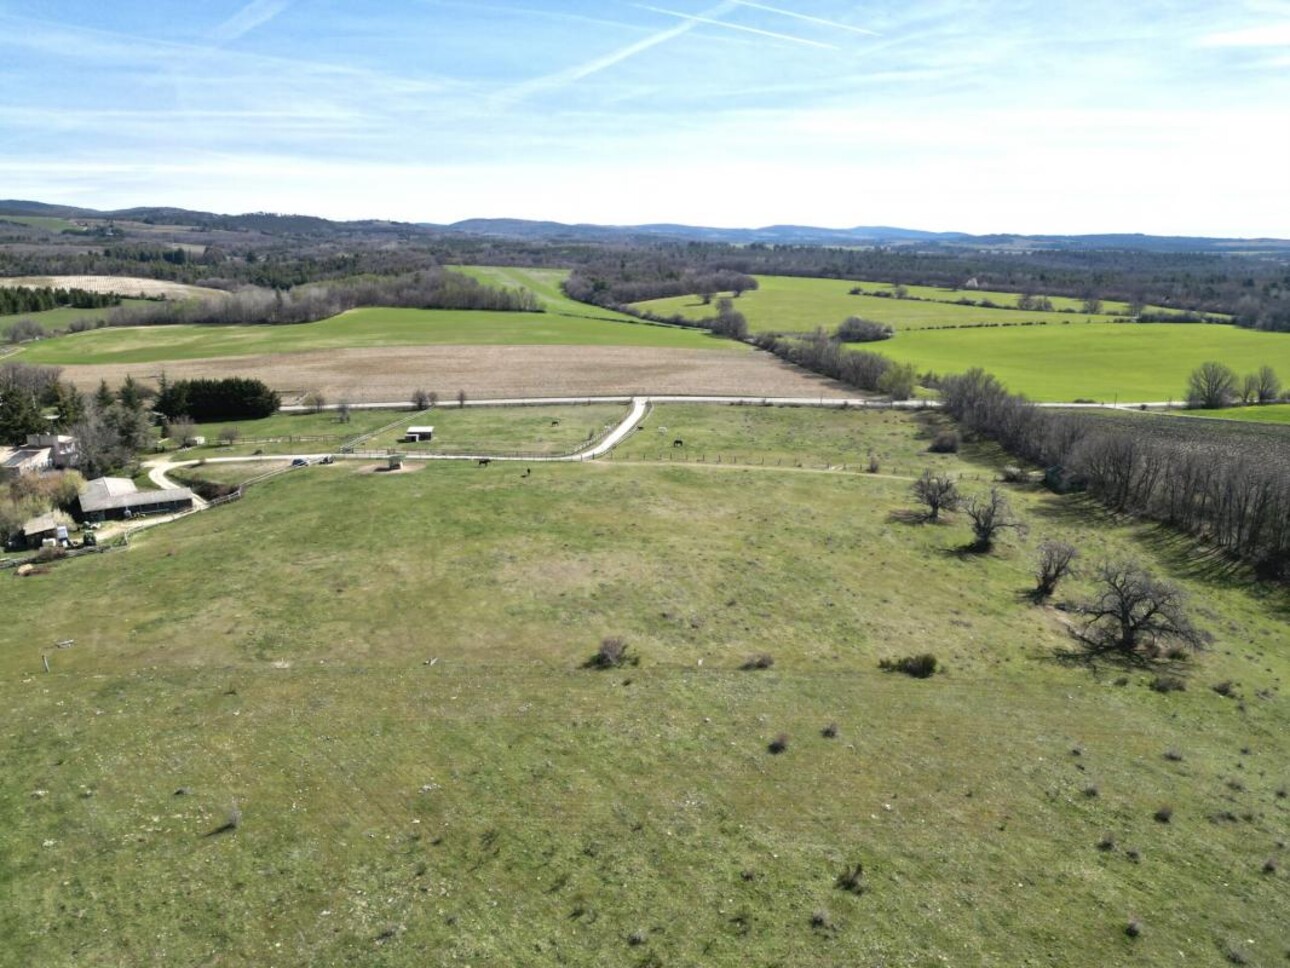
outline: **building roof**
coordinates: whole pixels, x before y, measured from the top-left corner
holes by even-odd
[[[432,434],[434,430],[434,426],[411,426],[407,428],[407,434]]]
[[[34,462],[39,463],[48,463],[50,459],[50,448],[22,448],[10,451],[7,457],[0,463],[0,467],[13,469],[22,467]]]
[[[37,535],[57,530],[58,524],[51,512],[34,518],[25,523],[23,527],[23,533],[25,537],[30,538]]]
[[[100,478],[88,483],[79,496],[80,509],[85,513],[128,508],[132,509],[193,500],[194,493],[186,488],[179,488],[139,491],[132,480],[123,478]]]

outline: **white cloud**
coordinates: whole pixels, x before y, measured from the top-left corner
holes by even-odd
[[[230,42],[247,34],[278,16],[289,6],[292,0],[252,0],[212,31],[212,37],[219,42]]]
[[[1204,47],[1269,47],[1290,46],[1290,21],[1285,22],[1264,24],[1252,27],[1208,34],[1199,39],[1198,45]]]

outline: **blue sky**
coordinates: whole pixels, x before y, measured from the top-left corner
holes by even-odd
[[[622,224],[669,221],[728,226],[885,224],[938,230],[1290,236],[1290,0],[978,0],[772,0],[766,3],[737,0],[395,0],[378,4],[317,0],[171,2],[0,0],[0,196],[105,207],[162,204],[231,212],[259,210],[424,221],[503,216]]]

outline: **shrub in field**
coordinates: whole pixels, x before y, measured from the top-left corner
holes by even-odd
[[[1062,541],[1046,541],[1040,546],[1036,572],[1036,588],[1033,596],[1040,602],[1052,596],[1059,582],[1071,572],[1072,564],[1078,553],[1074,546]]]
[[[908,656],[896,659],[884,659],[880,661],[879,666],[883,671],[903,673],[912,677],[922,679],[929,678],[935,673],[939,662],[931,652],[918,655]]]
[[[929,448],[932,453],[958,453],[960,446],[960,437],[956,430],[943,430],[937,434]]]
[[[867,889],[867,885],[864,879],[864,867],[862,863],[857,863],[846,868],[840,873],[835,882],[835,887],[853,894],[863,894]]]
[[[774,755],[779,755],[787,750],[789,743],[789,736],[785,733],[780,733],[769,743],[767,748],[770,753]]]
[[[1186,611],[1184,593],[1176,585],[1157,578],[1135,562],[1107,562],[1098,567],[1097,577],[1100,593],[1096,599],[1082,604],[1079,610],[1086,618],[1085,626],[1074,633],[1090,654],[1117,654],[1122,657],[1146,660],[1159,658],[1173,645],[1199,651],[1207,637],[1192,625]]]
[[[936,522],[942,510],[954,510],[960,504],[960,498],[955,481],[949,474],[933,474],[929,468],[912,486],[914,497],[928,509],[927,519]]]
[[[617,668],[629,665],[634,666],[639,664],[639,656],[629,655],[629,648],[624,638],[615,636],[604,638],[597,650],[583,665],[588,668],[605,669]]]
[[[739,667],[745,671],[762,670],[771,668],[774,664],[774,657],[766,653],[760,653],[750,657]]]
[[[1185,691],[1186,685],[1184,681],[1176,677],[1162,675],[1155,678],[1151,683],[1151,690],[1161,693],[1167,693],[1181,691]]]

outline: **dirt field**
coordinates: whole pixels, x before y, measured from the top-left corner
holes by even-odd
[[[198,297],[214,297],[221,298],[226,294],[219,290],[160,280],[131,277],[80,275],[63,276],[33,276],[0,278],[0,286],[15,287],[31,287],[74,288],[99,293],[114,293],[129,297],[180,299]]]
[[[459,345],[336,350],[158,363],[64,366],[63,376],[89,392],[103,379],[116,386],[128,375],[153,386],[162,368],[169,379],[238,375],[262,379],[286,398],[315,389],[332,401],[379,402],[404,400],[418,387],[450,400],[463,388],[471,398],[649,393],[740,394],[755,396],[852,396],[853,391],[763,353],[730,353],[696,350],[577,346],[463,346]]]

